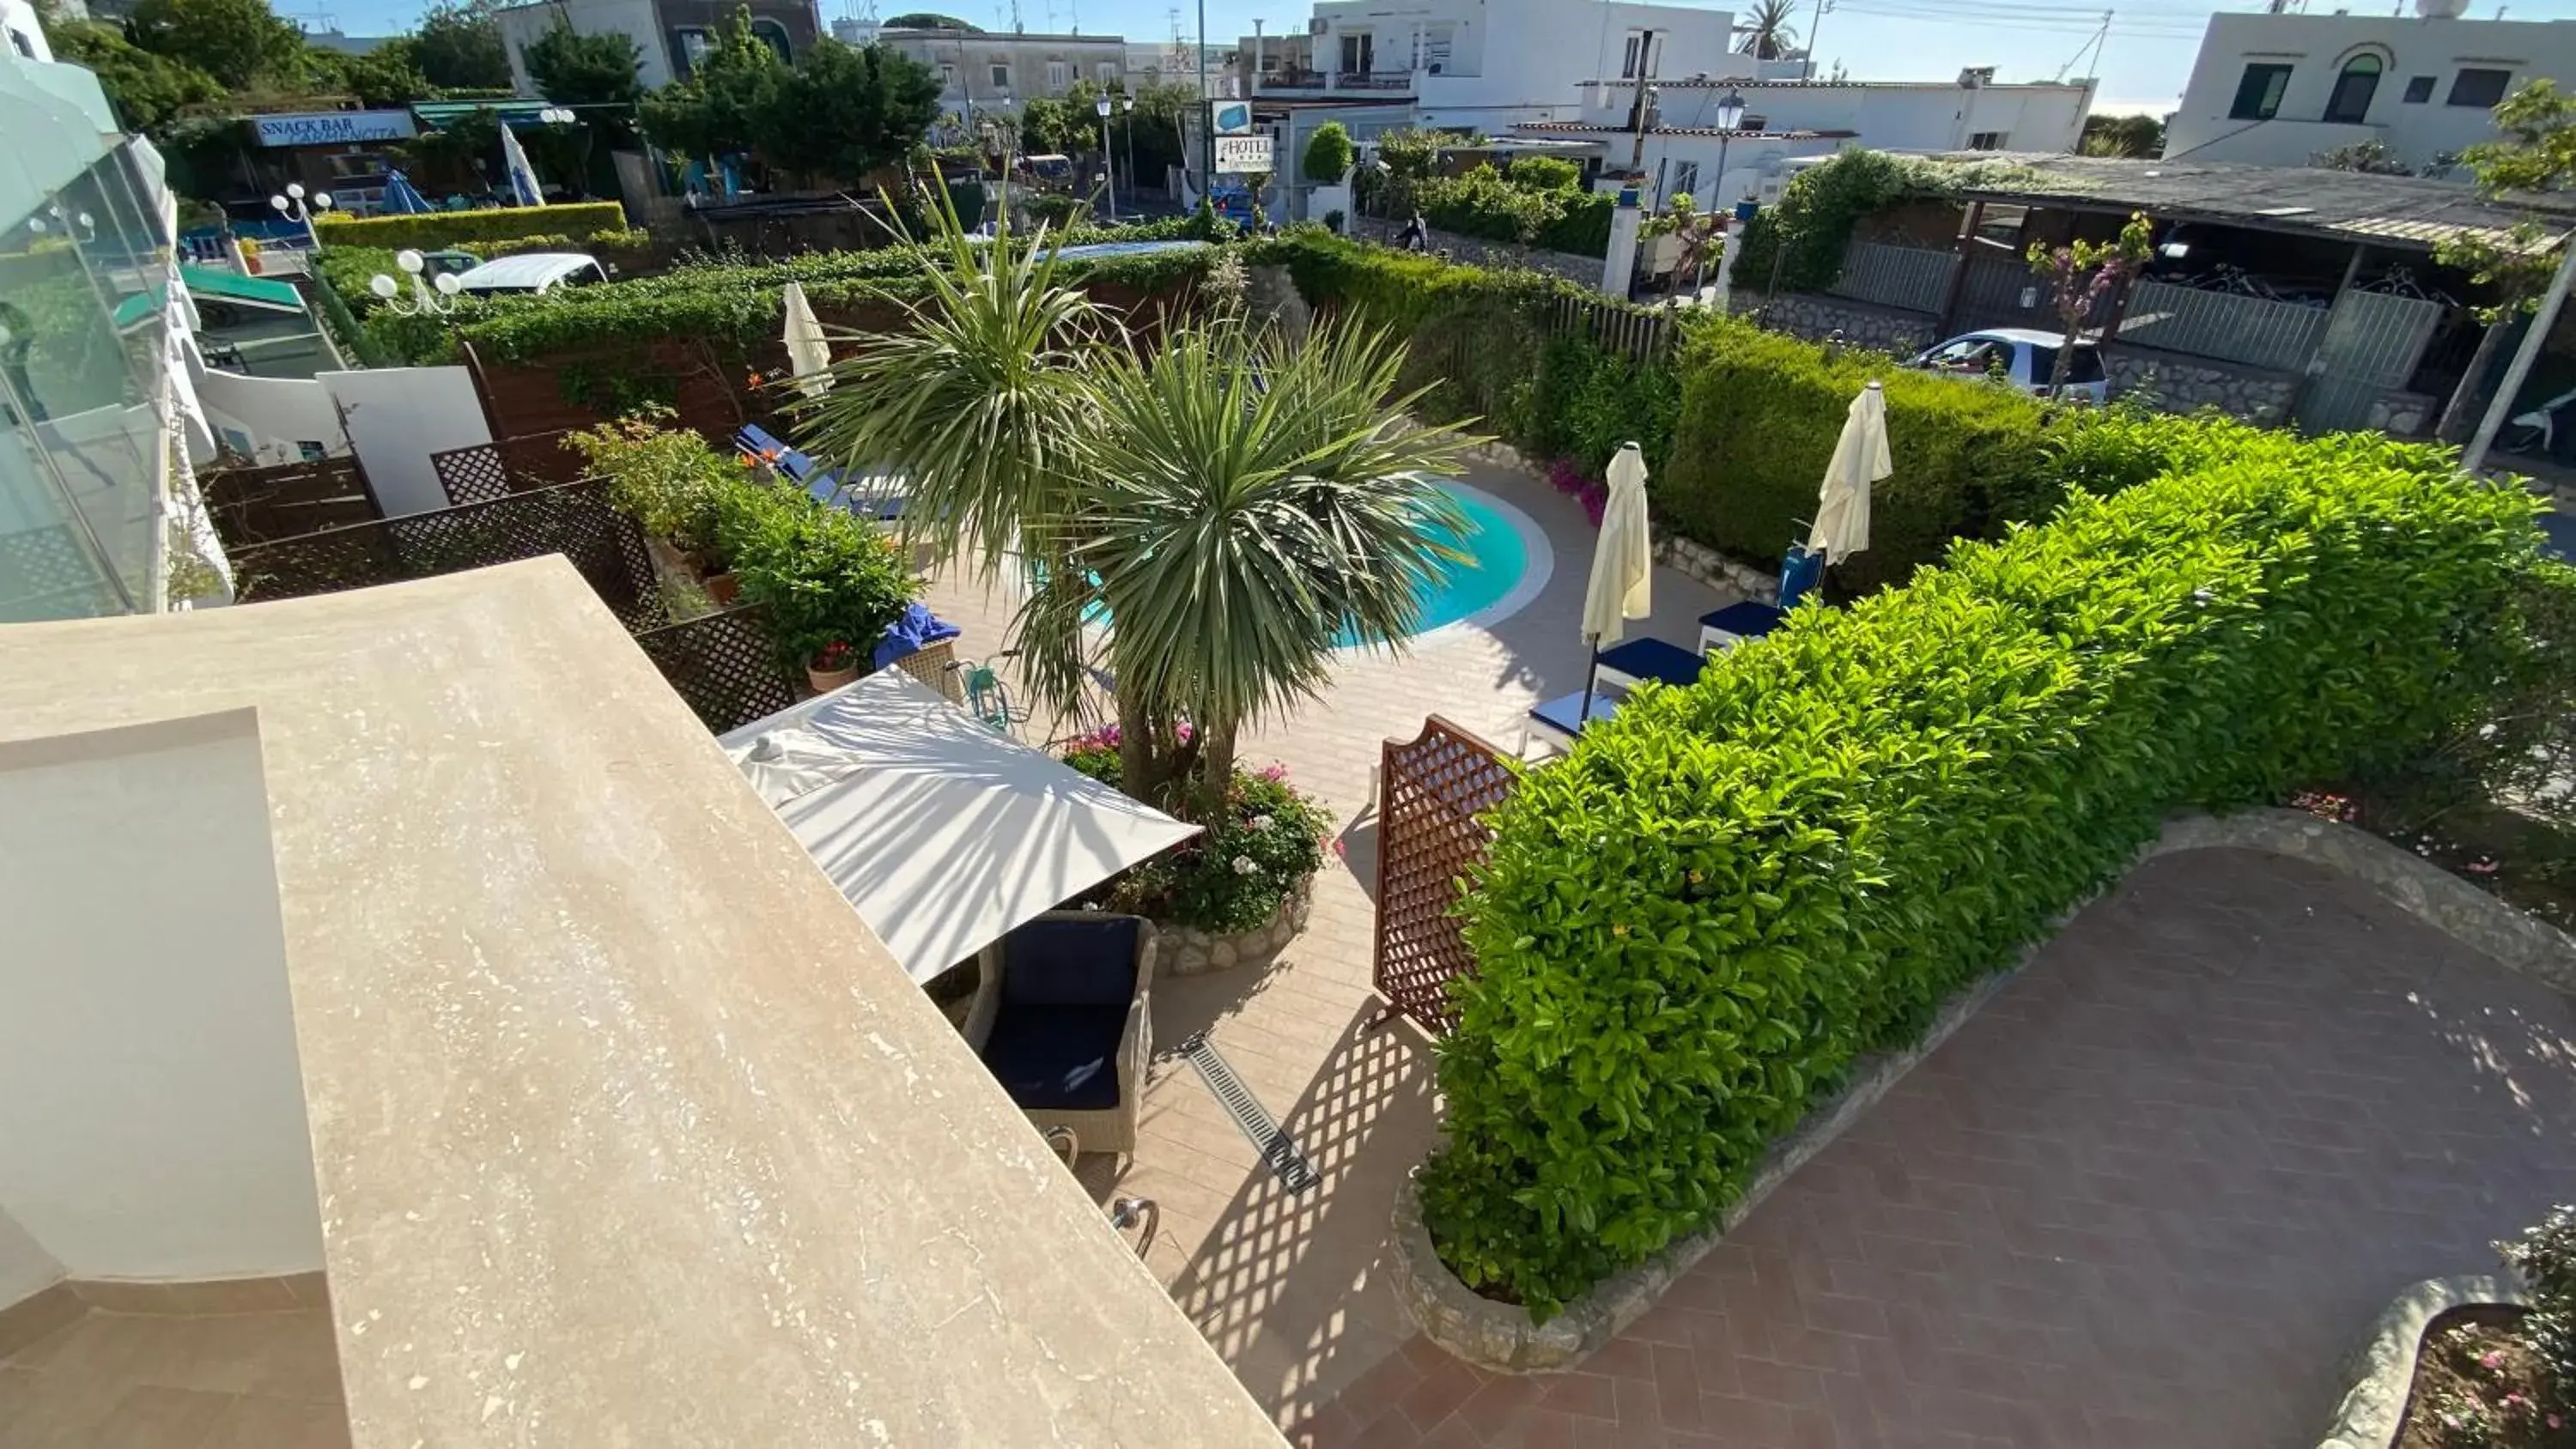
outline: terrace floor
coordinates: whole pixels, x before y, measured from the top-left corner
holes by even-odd
[[[0,1359],[0,1449],[344,1449],[351,1443],[333,1330],[328,1309],[319,1307],[212,1315],[145,1315],[91,1311],[47,1337]]]

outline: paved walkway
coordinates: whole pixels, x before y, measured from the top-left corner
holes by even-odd
[[[1485,1377],[1414,1338],[1303,1429],[1310,1445],[1927,1446],[1960,1449],[2061,1445],[2222,1449],[2314,1443],[2344,1389],[2338,1363],[2400,1288],[2424,1277],[2494,1270],[2491,1245],[2576,1193],[2576,1003],[2463,948],[2321,866],[2225,850],[2159,858],[2081,916],[1973,1020],[1695,1267],[1648,1317],[1574,1373],[1534,1378]]]
[[[1324,798],[1341,829],[1339,855],[1318,878],[1309,926],[1275,965],[1158,981],[1151,1010],[1155,1055],[1134,1162],[1092,1154],[1078,1173],[1096,1196],[1143,1194],[1161,1209],[1144,1258],[1254,1395],[1286,1425],[1305,1420],[1412,1335],[1383,1271],[1389,1219],[1398,1183],[1436,1144],[1431,1061],[1419,1037],[1403,1024],[1368,1033],[1380,1007],[1369,988],[1374,928],[1374,820],[1360,818],[1383,741],[1414,736],[1434,712],[1512,751],[1529,705],[1580,687],[1587,657],[1577,622],[1594,533],[1574,502],[1517,472],[1475,467],[1465,480],[1526,511],[1552,543],[1552,579],[1529,606],[1489,627],[1443,630],[1400,657],[1348,655],[1336,670],[1326,697],[1243,741],[1245,763],[1285,762],[1296,785]],[[1288,1194],[1175,1048],[1203,1029],[1322,1173],[1320,1186]],[[964,628],[960,657],[983,657],[1003,647],[1011,603],[969,583],[943,578],[927,602]],[[1636,630],[1683,645],[1696,642],[1696,618],[1723,600],[1693,580],[1660,568],[1654,576],[1655,615]]]

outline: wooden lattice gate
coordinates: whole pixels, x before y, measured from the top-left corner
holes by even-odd
[[[1445,1033],[1456,1021],[1446,984],[1474,966],[1455,910],[1467,871],[1485,858],[1493,833],[1482,817],[1509,796],[1516,779],[1500,750],[1437,715],[1429,717],[1416,740],[1385,744],[1380,769],[1377,914],[1373,985],[1387,1005],[1386,1019],[1402,1014],[1433,1034]]]

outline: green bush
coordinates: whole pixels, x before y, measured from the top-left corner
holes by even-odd
[[[1542,191],[1575,191],[1580,185],[1581,169],[1576,163],[1557,157],[1538,155],[1526,155],[1515,159],[1508,165],[1507,176],[1511,183],[1527,188]]]
[[[2107,498],[2077,497],[2050,523],[1956,549],[1947,565],[1851,607],[1803,609],[1782,633],[1722,655],[1691,688],[1644,687],[1560,761],[1529,772],[1495,816],[1496,839],[1464,902],[1476,971],[1453,985],[1462,1017],[1440,1052],[1446,1143],[1421,1177],[1425,1216],[1444,1259],[1470,1284],[1551,1315],[1564,1300],[1707,1224],[1740,1194],[1771,1143],[1844,1080],[1857,1055],[1914,1041],[1941,1005],[2119,873],[2171,810],[2265,804],[2298,783],[2383,769],[2481,712],[2477,690],[2526,645],[2514,602],[2539,553],[2531,501],[2518,490],[2458,478],[2446,453],[2358,434],[2316,440],[2174,419],[2175,430],[2207,429],[2196,465]]]
[[[885,629],[913,598],[919,585],[905,570],[895,542],[842,509],[824,506],[795,487],[749,478],[720,492],[715,527],[718,546],[738,580],[742,601],[763,607],[784,668],[801,669],[834,642],[847,645],[863,662]]]
[[[744,482],[739,464],[718,452],[697,432],[670,427],[670,409],[648,407],[612,422],[568,434],[562,444],[580,455],[588,471],[605,477],[609,504],[632,516],[648,536],[662,540],[681,553],[705,556],[716,553],[721,501],[728,490],[762,485]]]
[[[2044,517],[2062,493],[2043,467],[2041,404],[2010,389],[1901,369],[1885,357],[1851,350],[1831,357],[1821,347],[1731,319],[1703,316],[1691,323],[1680,364],[1682,401],[1671,463],[1649,482],[1659,523],[1740,559],[1774,562],[1814,517],[1822,475],[1854,397],[1873,379],[1884,387],[1893,475],[1873,489],[1870,548],[1835,566],[1836,585],[1855,592],[1898,581],[1939,557],[1952,537],[1989,538],[2010,522]]]
[[[1312,132],[1302,159],[1302,171],[1307,180],[1322,184],[1338,184],[1351,169],[1355,158],[1355,148],[1347,129],[1338,121],[1326,121]]]
[[[315,219],[324,248],[344,245],[429,250],[455,247],[480,251],[490,244],[535,235],[571,236],[627,226],[623,208],[616,201],[534,206],[360,218],[326,213]]]
[[[1427,220],[1436,228],[1475,237],[1591,256],[1605,255],[1616,198],[1606,195],[1526,185],[1506,179],[1490,165],[1480,166],[1461,176],[1425,179],[1414,186],[1415,197]]]
[[[1330,812],[1288,783],[1284,766],[1273,766],[1257,772],[1236,768],[1221,817],[1200,835],[1114,878],[1084,899],[1101,907],[1217,932],[1248,931],[1270,920],[1292,892],[1309,880],[1324,862],[1324,843],[1333,829]],[[1064,762],[1080,772],[1117,789],[1123,776],[1118,727],[1112,726],[1072,742]]]

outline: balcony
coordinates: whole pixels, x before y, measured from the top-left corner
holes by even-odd
[[[1329,73],[1312,69],[1284,67],[1261,75],[1259,90],[1265,94],[1312,94],[1353,92],[1377,96],[1409,95],[1416,89],[1415,73],[1410,71],[1348,71]]]

